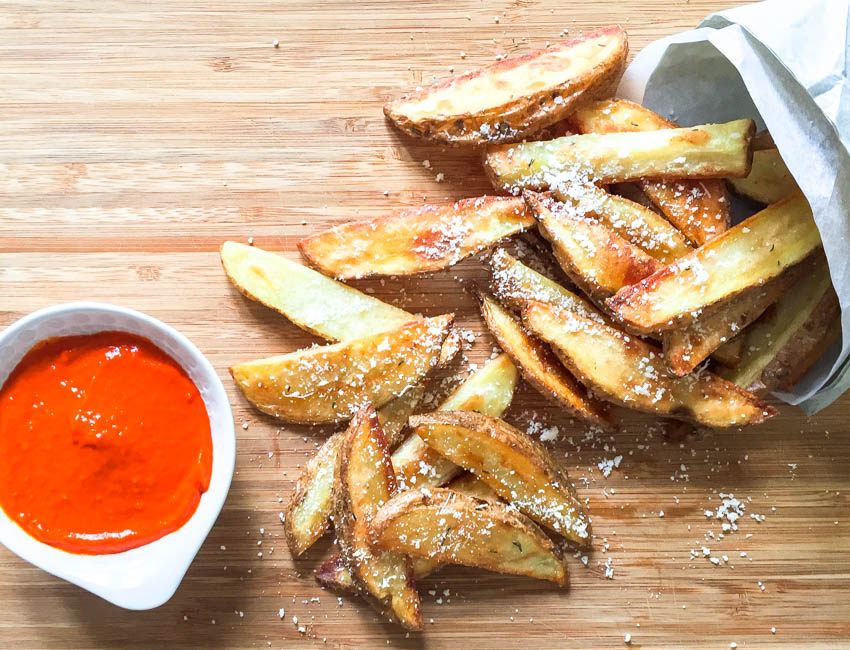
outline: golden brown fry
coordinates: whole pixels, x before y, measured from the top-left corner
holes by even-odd
[[[731,368],[737,365],[743,357],[746,344],[746,330],[739,333],[735,336],[721,345],[711,354],[711,358],[721,366]]]
[[[684,235],[656,212],[628,199],[611,194],[593,184],[563,183],[553,188],[554,197],[565,204],[577,215],[593,218],[630,243],[662,263],[670,263],[693,250]]]
[[[496,501],[469,496],[444,488],[420,489],[398,495],[385,504],[373,521],[373,539],[383,548],[412,555],[417,555],[441,562],[477,567],[503,573],[526,576],[550,581],[562,586],[568,583],[568,574],[561,551],[530,519]]]
[[[811,271],[812,267],[808,260],[788,270],[764,285],[751,288],[730,299],[683,328],[664,331],[662,338],[663,349],[666,362],[674,374],[681,376],[688,374],[723,344],[730,341],[742,330],[755,320],[773,303],[796,283],[805,274]],[[730,354],[733,350],[727,349],[725,353]]]
[[[331,279],[307,267],[265,250],[227,240],[221,247],[221,260],[227,276],[242,294],[277,311],[298,326],[321,337],[334,342],[355,339],[384,331],[392,330],[416,319],[416,316]]]
[[[764,393],[774,390],[789,390],[808,370],[819,357],[813,358],[812,350],[818,351],[817,343],[829,338],[830,327],[839,310],[825,257],[820,256],[813,271],[787,292],[766,312],[746,330],[746,344],[743,359],[732,369],[725,368],[718,370],[719,374],[737,385]]]
[[[507,354],[501,354],[487,363],[458,387],[438,408],[445,410],[467,410],[497,416],[502,414],[511,403],[518,378],[517,371]],[[453,478],[461,470],[456,465],[427,446],[415,431],[400,446],[392,455],[392,462],[399,485],[403,490],[418,486],[438,486],[443,485]]]
[[[329,528],[333,505],[334,470],[336,465],[339,447],[344,431],[340,431],[331,436],[307,463],[298,479],[293,495],[285,510],[284,529],[290,552],[297,557],[313,545]],[[403,395],[392,400],[379,410],[378,414],[388,445],[392,449],[399,440],[409,418],[424,393],[424,386],[420,385],[409,390]]]
[[[500,302],[516,312],[520,312],[529,298],[538,300],[576,311],[589,318],[594,318],[604,322],[602,315],[585,299],[547,277],[527,266],[502,249],[498,249],[490,256],[489,263],[491,271],[490,289]]]
[[[304,330],[333,342],[351,340],[395,329],[420,317],[393,306],[334,280],[314,270],[253,246],[227,241],[221,246],[221,259],[226,273],[236,288],[247,297],[275,310]],[[452,332],[445,342],[438,365],[442,367],[448,365],[460,349],[457,333]]]
[[[697,318],[708,308],[731,298],[750,288],[764,284],[805,259],[821,246],[821,241],[810,207],[803,196],[795,196],[768,207],[687,256],[632,285],[623,288],[607,301],[609,308],[625,323],[636,331],[646,333],[683,327]]]
[[[290,422],[307,423],[334,422],[349,419],[361,404],[369,401],[378,408],[419,384],[439,358],[441,346],[453,319],[451,314],[409,323],[393,331],[380,333],[352,341],[305,349],[293,353],[241,364],[230,369],[234,379],[247,398],[260,410]]]
[[[787,197],[800,192],[798,185],[784,163],[776,148],[754,151],[752,167],[749,175],[745,178],[729,179],[730,185],[736,193],[761,203],[768,204],[776,203]]]
[[[484,196],[443,205],[428,205],[417,208],[405,209],[384,217],[339,225],[301,240],[298,245],[305,258],[322,272],[339,279],[352,279],[380,275],[411,275],[442,270],[469,256],[533,226],[534,221],[519,198]]]
[[[728,197],[724,182],[718,179],[689,180],[681,179],[661,180],[644,178],[637,181],[644,193],[681,232],[696,245],[701,245],[719,235],[731,226],[731,218]],[[595,102],[580,109],[570,117],[570,124],[580,133],[606,133],[644,131],[677,128],[677,124],[636,103],[620,99],[608,99]]]
[[[541,302],[530,301],[523,315],[523,321],[535,334],[555,347],[561,359],[574,375],[596,394],[627,408],[688,420],[711,427],[727,427],[758,423],[776,414],[775,410],[753,395],[709,372],[676,377],[668,373],[660,349],[638,338],[566,310],[559,309]]]
[[[551,242],[556,259],[572,281],[594,300],[603,301],[625,286],[630,285],[662,268],[663,264],[598,222],[580,216],[572,210],[532,192],[525,192],[524,196],[529,208],[537,220],[540,232]]]
[[[354,592],[354,583],[351,573],[339,555],[335,555],[321,565],[316,574],[316,580],[323,586],[338,592],[347,593]],[[498,500],[498,495],[485,483],[471,474],[464,474],[449,482],[447,488],[459,493],[482,499]],[[440,568],[444,565],[438,560],[420,556],[414,556],[410,558],[414,576],[416,580],[426,577]]]
[[[388,449],[377,415],[373,407],[365,406],[356,414],[340,445],[335,474],[334,497],[334,524],[345,566],[351,571],[354,585],[383,615],[392,617],[409,629],[420,629],[422,625],[419,599],[409,559],[403,555],[390,551],[374,552],[370,537],[370,525],[381,506],[388,502],[396,490],[396,486]]]
[[[604,403],[592,397],[583,386],[567,371],[547,345],[528,335],[518,321],[489,296],[481,293],[480,297],[482,314],[488,327],[500,346],[511,358],[526,380],[543,395],[564,408],[572,415],[592,424],[609,429],[613,426]]]
[[[517,194],[523,189],[540,190],[553,187],[566,180],[577,182],[606,184],[634,180],[645,177],[672,179],[687,178],[696,179],[746,176],[749,172],[751,155],[749,144],[754,129],[752,120],[739,120],[728,123],[703,125],[681,129],[667,129],[643,132],[625,132],[568,136],[548,141],[488,147],[484,160],[485,168],[494,186],[500,190]]]
[[[562,119],[581,103],[606,94],[617,84],[625,66],[628,49],[626,34],[618,26],[610,26],[536,52],[499,62],[416,91],[385,105],[384,112],[401,130],[411,135],[445,144],[479,145],[488,143],[517,141]]]
[[[436,411],[431,413],[413,416],[410,421],[424,441],[442,455],[468,470],[485,482],[500,496],[531,518],[577,544],[584,545],[590,540],[590,523],[573,491],[566,474],[542,445],[502,420],[467,411]]]

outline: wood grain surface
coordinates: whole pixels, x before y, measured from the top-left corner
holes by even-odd
[[[332,549],[329,539],[296,562],[286,549],[278,516],[302,465],[329,430],[285,427],[252,409],[233,386],[226,368],[235,362],[295,349],[315,340],[275,314],[236,293],[221,270],[216,249],[225,239],[248,240],[296,260],[299,237],[341,220],[378,214],[392,207],[480,194],[489,190],[476,156],[415,142],[393,131],[380,113],[384,99],[412,87],[494,60],[496,54],[528,51],[591,27],[618,21],[628,30],[633,53],[657,37],[682,30],[733,2],[662,0],[544,2],[533,0],[219,2],[45,0],[0,3],[0,327],[47,304],[80,299],[104,300],[143,310],[181,329],[207,354],[228,386],[238,426],[237,472],[223,512],[174,598],[152,612],[125,612],[0,551],[0,644],[4,647],[337,647],[520,648],[623,647],[628,633],[633,647],[850,647],[850,396],[810,420],[791,407],[759,429],[706,433],[679,443],[665,442],[656,421],[634,416],[620,433],[593,437],[523,386],[506,418],[525,429],[532,418],[559,427],[560,439],[551,445],[588,501],[597,537],[587,562],[571,559],[571,588],[562,592],[535,581],[448,568],[421,583],[426,627],[414,635],[379,621],[368,605],[322,591],[311,577],[319,559]],[[465,288],[483,272],[473,259],[448,272],[417,280],[356,283],[407,309],[433,314],[455,309],[460,324],[482,334],[480,316]],[[747,506],[736,533],[720,538],[721,522],[703,513],[722,504],[721,494],[732,493]],[[467,354],[473,364],[489,356],[494,341],[483,334]],[[597,463],[622,455],[621,464],[605,479]],[[703,556],[704,545],[720,566]]]

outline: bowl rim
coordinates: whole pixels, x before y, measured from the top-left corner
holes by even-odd
[[[125,609],[142,610],[157,607],[172,597],[220,514],[230,488],[235,467],[236,434],[231,405],[220,377],[206,356],[181,332],[160,320],[137,310],[104,302],[78,301],[48,306],[24,316],[0,331],[0,386],[24,355],[3,356],[4,349],[26,330],[36,325],[84,314],[91,317],[79,325],[80,334],[106,331],[142,329],[148,333],[140,333],[166,352],[187,372],[202,394],[210,423],[213,451],[213,469],[208,490],[203,494],[193,515],[179,529],[145,545],[116,554],[88,555],[73,553],[48,545],[30,536],[0,508],[0,543],[27,562]],[[126,321],[128,328],[97,325],[107,315]],[[163,341],[186,358],[182,361],[175,356],[175,351],[164,350]],[[191,360],[193,368],[187,368],[186,360]],[[56,336],[74,335],[72,331]]]

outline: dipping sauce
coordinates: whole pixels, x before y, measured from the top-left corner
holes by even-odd
[[[122,332],[101,332],[96,334],[54,338],[38,344],[21,360],[0,390],[0,508],[31,536],[54,547],[82,554],[111,554],[142,546],[180,528],[194,513],[202,495],[209,487],[212,465],[212,441],[207,411],[200,393],[183,368],[146,338]]]

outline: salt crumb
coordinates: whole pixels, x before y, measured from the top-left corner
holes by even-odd
[[[274,48],[279,48],[279,41],[280,40],[276,39],[274,41],[273,39],[273,44]]]

